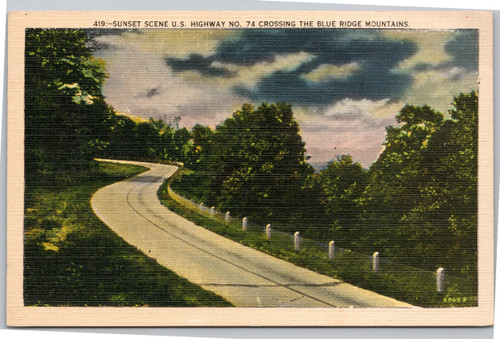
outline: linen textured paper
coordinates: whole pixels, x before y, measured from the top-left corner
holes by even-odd
[[[486,326],[493,322],[493,152],[492,15],[487,12],[305,12],[279,11],[141,12],[14,12],[9,14],[8,77],[8,244],[7,319],[9,326]]]

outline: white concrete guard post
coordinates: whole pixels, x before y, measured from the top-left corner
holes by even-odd
[[[439,293],[443,293],[444,289],[445,275],[445,269],[441,267],[439,267],[436,272],[436,278],[437,292]]]
[[[225,221],[228,225],[229,224],[231,217],[230,218],[230,213],[231,212],[227,211],[225,217]]]
[[[215,214],[215,207],[212,206],[210,209],[210,213],[213,217]]]
[[[375,272],[379,272],[379,252],[375,252],[374,254],[373,252],[373,271]]]
[[[271,236],[271,224],[267,224],[266,227],[266,236],[267,240],[270,240]]]
[[[299,251],[300,247],[300,234],[298,231],[294,233],[294,249],[297,253]]]
[[[247,226],[248,222],[247,217],[244,217],[242,220],[242,230],[245,231],[247,230]]]
[[[329,260],[334,260],[335,254],[335,240],[334,242],[333,240],[329,242],[328,252],[328,256]]]

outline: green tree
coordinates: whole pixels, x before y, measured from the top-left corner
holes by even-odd
[[[101,129],[103,125],[109,118],[111,113],[103,98],[101,87],[106,77],[102,61],[94,58],[89,47],[86,32],[79,30],[57,29],[26,29],[25,67],[25,156],[26,172],[29,176],[33,175],[86,169],[95,155],[101,153],[107,145],[101,136],[106,132]]]
[[[197,124],[191,129],[192,147],[192,154],[189,163],[190,167],[195,170],[203,170],[206,165],[213,160],[213,155],[215,151],[213,148],[214,142],[214,131],[210,127]]]
[[[109,146],[105,149],[105,157],[115,159],[134,159],[137,141],[136,132],[137,124],[128,117],[120,115],[113,115],[108,124],[111,132],[108,135]]]
[[[443,115],[426,105],[420,107],[418,106],[407,105],[397,114],[396,119],[401,125],[397,127],[388,126],[384,150],[376,161],[370,168],[369,174],[370,178],[364,195],[360,201],[363,211],[363,220],[360,231],[359,246],[364,247],[368,246],[374,250],[378,250],[389,256],[395,256],[408,246],[408,235],[400,225],[401,220],[419,198],[419,187],[424,170],[423,154],[428,145],[431,135],[442,125]]]
[[[477,154],[478,132],[477,117],[478,109],[477,92],[473,92],[466,94],[461,94],[453,100],[453,108],[449,112],[452,119],[445,120],[441,128],[432,135],[424,156],[426,171],[422,171],[421,183],[419,187],[419,198],[402,220],[407,229],[424,231],[426,235],[425,244],[421,242],[415,247],[415,251],[430,264],[436,266],[445,265],[450,269],[464,269],[465,274],[475,274],[477,267]]]
[[[443,115],[426,106],[407,106],[396,116],[401,126],[388,128],[385,148],[377,161],[371,166],[369,183],[360,202],[363,209],[363,218],[358,229],[360,235],[358,245],[383,252],[387,256],[398,258],[408,264],[433,269],[439,266],[444,266],[448,269],[464,269],[468,274],[475,275],[477,261],[477,92],[466,93],[454,98],[453,109],[449,111],[451,119],[443,119]]]
[[[359,200],[362,196],[368,182],[368,172],[359,163],[355,163],[350,155],[340,155],[316,176],[316,180],[321,188],[320,204],[324,207],[325,213],[330,222],[330,228],[328,233],[323,235],[336,240],[340,244],[344,246],[350,245],[350,241],[353,236],[352,231],[358,223],[362,211],[359,205]]]
[[[189,160],[192,149],[191,137],[191,133],[185,128],[181,128],[174,131],[172,147],[173,159],[178,161],[185,162]]]
[[[155,131],[156,136],[155,139],[155,143],[152,145],[155,151],[154,154],[154,160],[173,160],[174,153],[172,150],[172,146],[174,142],[174,130],[171,125],[167,123],[162,120],[155,120],[151,118],[149,121]]]
[[[293,116],[291,106],[283,103],[269,105],[264,103],[256,109],[251,105],[245,104],[229,118],[216,128],[214,139],[214,153],[208,166],[214,175],[211,184],[212,198],[217,201],[220,208],[229,209],[236,214],[251,216],[256,221],[281,223],[289,219],[301,206],[301,202],[297,200],[297,193],[301,191],[304,185],[306,177],[313,172],[312,168],[305,160],[305,145],[299,133],[299,127]]]

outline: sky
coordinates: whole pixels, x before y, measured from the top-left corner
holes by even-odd
[[[254,104],[284,102],[291,103],[311,163],[325,163],[342,154],[351,154],[354,160],[367,167],[376,160],[383,148],[386,126],[397,124],[395,116],[405,104],[420,105],[426,104],[446,114],[455,95],[476,89],[478,81],[478,39],[476,30],[432,30],[286,29],[249,29],[225,30],[172,30],[94,31],[95,56],[103,59],[109,76],[102,88],[106,99],[119,113],[147,119],[151,117],[171,121],[177,116],[181,116],[180,127],[190,128],[196,124],[207,125],[214,128],[245,103]]]

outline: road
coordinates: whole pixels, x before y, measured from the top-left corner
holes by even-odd
[[[223,297],[236,306],[245,307],[413,307],[413,306],[302,268],[247,247],[202,228],[172,212],[160,203],[156,192],[164,181],[176,172],[176,166],[124,161],[119,161],[151,168],[150,170],[130,179],[107,186],[97,191],[91,199],[91,204],[97,216],[123,239],[150,257],[155,259],[162,265],[194,283]]]

